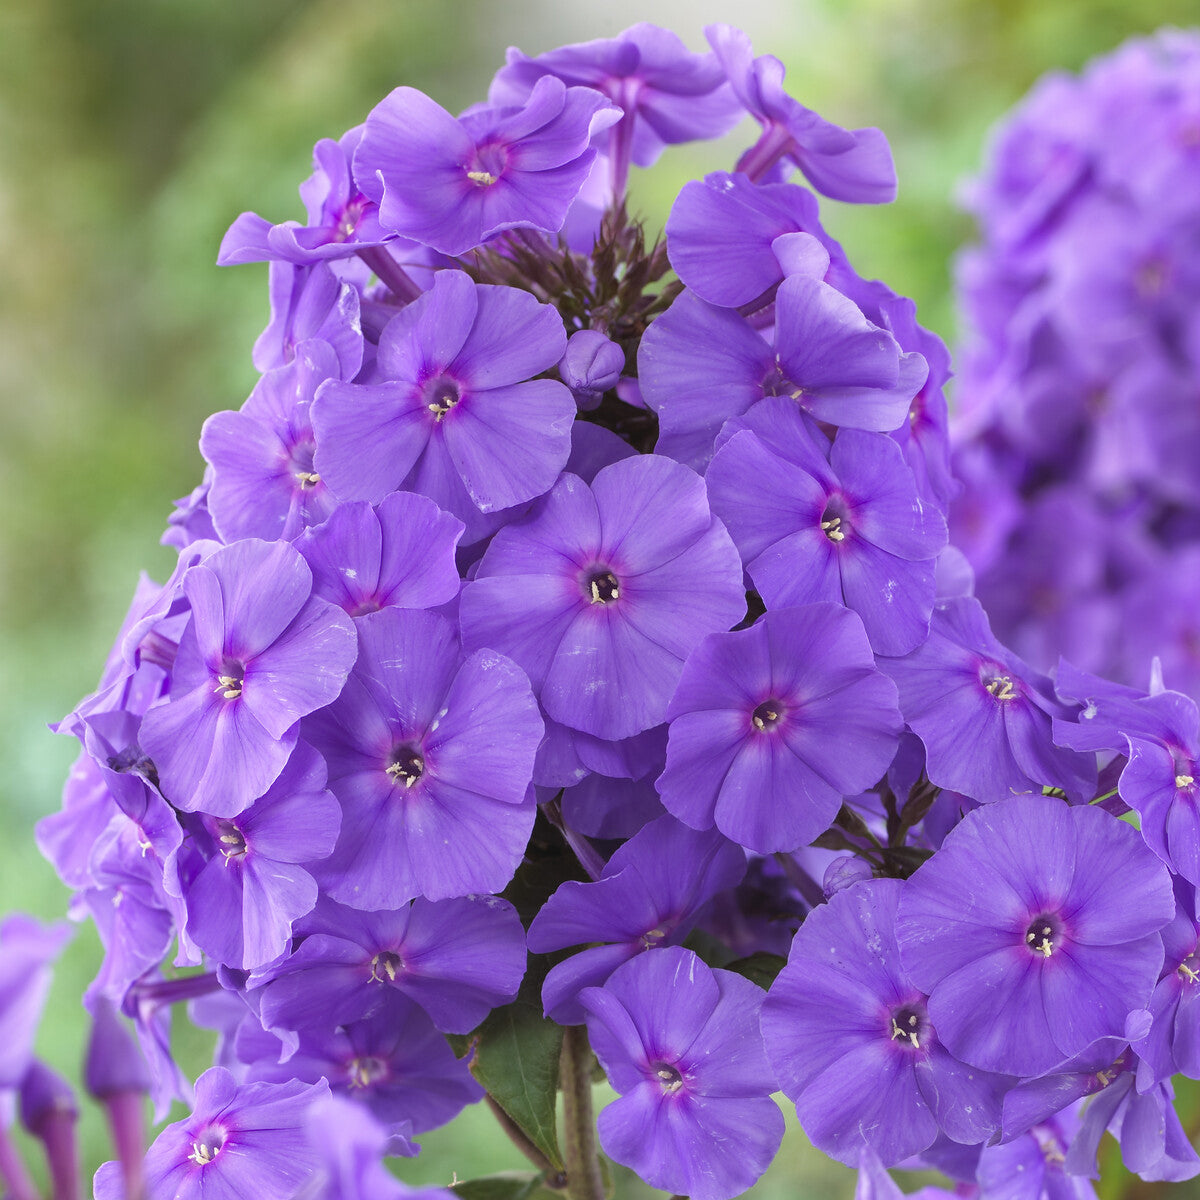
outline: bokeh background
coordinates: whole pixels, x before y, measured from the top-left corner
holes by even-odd
[[[198,431],[208,413],[240,405],[255,381],[249,350],[267,314],[265,265],[218,270],[213,264],[222,233],[244,208],[277,220],[303,215],[294,189],[309,174],[312,143],[357,124],[386,92],[401,82],[421,88],[452,111],[481,99],[508,43],[534,54],[562,43],[612,34],[640,19],[671,27],[700,49],[704,23],[731,20],[786,63],[791,94],[842,125],[880,125],[892,141],[902,186],[898,203],[879,210],[824,209],[858,267],[916,299],[924,322],[955,343],[949,261],[971,229],[954,204],[955,186],[978,166],[988,128],[1046,69],[1078,67],[1129,35],[1200,19],[1197,0],[624,0],[60,0],[0,0],[0,392],[0,728],[0,914],[18,907],[47,918],[61,916],[68,898],[33,846],[32,823],[55,806],[75,746],[45,728],[92,688],[141,569],[165,579],[172,555],[157,544],[173,498],[188,492],[201,477]],[[441,1182],[524,1165],[479,1108],[424,1142],[424,1154],[404,1170],[410,1182]],[[95,934],[83,926],[62,962],[38,1048],[47,1059],[76,1079],[84,1029],[78,998],[99,960]],[[849,1197],[854,1177],[812,1152],[795,1127],[756,1196]],[[725,144],[669,151],[655,171],[634,181],[634,204],[656,225],[685,179],[731,164],[747,129]],[[1150,1197],[1161,1191],[1112,1172],[1102,1189],[1107,1197]],[[87,1115],[85,1157],[92,1168],[106,1155],[100,1120]],[[1192,1184],[1170,1187],[1171,1196],[1200,1196]]]

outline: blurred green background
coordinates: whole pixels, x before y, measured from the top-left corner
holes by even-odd
[[[0,0],[0,255],[9,283],[0,289],[0,467],[10,489],[0,519],[0,914],[19,907],[47,917],[62,915],[68,898],[32,846],[32,822],[54,808],[74,747],[45,730],[93,686],[140,569],[164,579],[172,558],[157,542],[172,501],[199,481],[198,431],[205,415],[241,404],[255,381],[249,350],[267,315],[265,266],[218,270],[213,264],[222,232],[240,211],[251,208],[275,220],[303,215],[294,190],[309,172],[312,143],[357,124],[386,92],[401,82],[419,87],[452,110],[477,101],[510,42],[533,54],[568,41],[608,35],[644,18],[672,28],[699,49],[705,22],[732,20],[788,65],[791,94],[842,125],[881,125],[895,147],[902,197],[889,209],[825,211],[860,270],[916,298],[924,321],[954,342],[948,259],[971,231],[952,201],[957,182],[977,168],[987,128],[1045,69],[1074,68],[1132,34],[1198,19],[1197,0],[656,0],[651,3],[526,0]],[[441,1182],[522,1164],[480,1108],[424,1142],[427,1150],[405,1174],[412,1182]],[[75,1075],[83,1036],[78,996],[97,965],[96,938],[84,927],[63,960],[38,1047],[59,1068]],[[784,1153],[755,1192],[762,1197],[848,1197],[853,1177],[807,1149],[795,1123]],[[685,179],[732,163],[745,129],[729,143],[669,151],[654,172],[634,184],[634,203],[657,225]],[[105,1153],[98,1118],[87,1117],[87,1160],[93,1168]],[[1114,1172],[1105,1194],[1135,1195]],[[1191,1185],[1177,1185],[1170,1195],[1200,1195]]]

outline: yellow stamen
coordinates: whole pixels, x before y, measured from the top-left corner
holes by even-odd
[[[496,183],[498,177],[486,171],[467,171],[467,178],[478,185],[483,186],[490,186]]]

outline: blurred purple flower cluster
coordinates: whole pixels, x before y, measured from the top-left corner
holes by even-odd
[[[959,294],[971,333],[958,367],[955,469],[965,487],[953,511],[954,539],[978,571],[978,593],[998,633],[1029,661],[1048,669],[1061,653],[1081,668],[1144,687],[1149,658],[1159,656],[1169,685],[1195,695],[1200,688],[1200,300],[1200,34],[1169,29],[1096,60],[1078,77],[1060,73],[1046,77],[994,132],[988,165],[964,196],[978,223],[980,239],[959,261]]]
[[[143,578],[97,689],[61,725],[84,749],[40,843],[99,930],[107,953],[87,1003],[133,1018],[160,1112],[176,1097],[194,1106],[133,1163],[125,1150],[96,1176],[99,1200],[178,1196],[385,1200],[401,1190],[379,1163],[485,1094],[543,1183],[585,1200],[604,1195],[590,1129],[593,1053],[619,1096],[598,1115],[600,1147],[651,1185],[699,1200],[727,1200],[759,1179],[781,1144],[781,1087],[817,1148],[860,1170],[863,1195],[897,1195],[888,1166],[936,1166],[964,1196],[1086,1196],[1105,1128],[1147,1179],[1184,1179],[1200,1170],[1172,1108],[1171,1075],[1196,1073],[1198,828],[1190,798],[1200,740],[1196,710],[1173,692],[1148,696],[1074,672],[1054,683],[996,640],[948,535],[947,353],[903,297],[860,277],[820,223],[815,193],[857,203],[889,200],[896,182],[883,134],[835,127],[785,94],[782,67],[726,25],[707,30],[711,52],[694,54],[668,32],[641,24],[616,37],[531,57],[512,50],[486,101],[455,117],[412,88],[399,88],[342,139],[318,144],[305,225],[240,216],[223,242],[221,262],[270,261],[272,318],[254,353],[263,377],[240,411],[211,416],[200,439],[209,470],[169,524],[179,566],[163,586]],[[736,168],[684,186],[660,242],[627,213],[626,180],[672,144],[723,133],[748,112],[763,128]],[[190,1000],[192,1020],[220,1031],[216,1063],[192,1088],[171,1055],[171,1011]]]

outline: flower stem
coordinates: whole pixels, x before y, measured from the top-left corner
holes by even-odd
[[[567,1171],[567,1190],[571,1200],[605,1200],[605,1189],[598,1156],[592,1101],[591,1054],[584,1026],[567,1026],[564,1030],[563,1048],[560,1063],[564,1121],[564,1142]]]
[[[38,1193],[13,1142],[4,1126],[0,1122],[0,1179],[8,1188],[7,1194],[13,1200],[39,1200]]]

